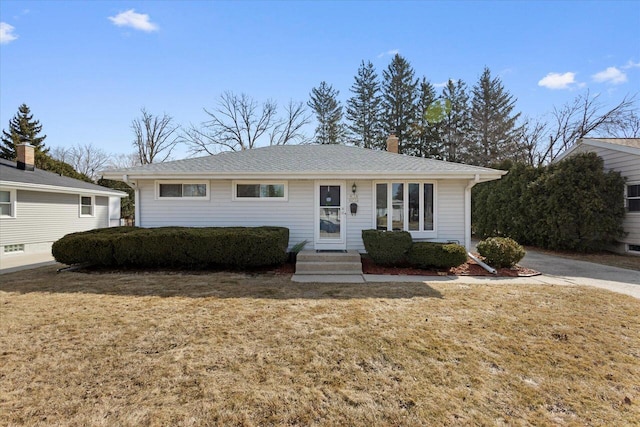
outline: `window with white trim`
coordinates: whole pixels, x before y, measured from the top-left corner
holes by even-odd
[[[282,201],[287,200],[287,186],[286,182],[251,182],[233,181],[234,192],[233,196],[234,200],[280,200]]]
[[[16,216],[15,202],[16,202],[16,190],[0,190],[0,217],[5,218],[15,218]]]
[[[630,184],[626,186],[626,190],[627,208],[628,212],[640,212],[640,183],[633,183],[635,184]]]
[[[86,196],[80,195],[80,217],[94,217],[95,198],[94,196]]]
[[[403,182],[375,182],[376,230],[387,230],[425,232],[433,232],[435,228],[435,184],[431,182],[423,182],[407,181]]]
[[[169,181],[165,182],[156,182],[156,199],[180,199],[207,200],[209,197],[209,186],[208,182],[202,181],[195,182],[187,181]]]

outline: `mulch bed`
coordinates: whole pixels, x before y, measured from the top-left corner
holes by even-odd
[[[433,276],[495,276],[483,268],[472,260],[468,260],[465,264],[451,269],[427,270],[409,267],[387,267],[376,265],[368,256],[362,256],[363,274],[390,275],[410,275]],[[497,269],[497,277],[529,277],[541,274],[534,270],[518,266],[512,268],[503,268]]]

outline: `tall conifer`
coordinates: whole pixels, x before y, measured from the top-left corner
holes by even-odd
[[[40,165],[43,161],[49,150],[44,143],[46,135],[39,135],[42,130],[42,126],[38,120],[34,120],[29,108],[25,103],[19,106],[18,113],[9,121],[9,131],[3,129],[0,146],[0,158],[14,161],[16,158],[16,145],[27,143],[33,145],[35,149],[36,166],[41,167]]]
[[[383,129],[387,134],[394,133],[399,139],[399,152],[402,153],[405,147],[410,147],[414,142],[414,135],[412,135],[412,127],[415,123],[417,111],[416,101],[418,96],[418,79],[414,78],[415,73],[409,62],[397,53],[389,65],[387,69],[383,71],[382,93],[383,125]]]
[[[341,144],[344,134],[344,126],[342,122],[342,107],[337,98],[339,91],[334,88],[323,80],[318,88],[313,88],[309,99],[308,106],[314,111],[318,123],[315,134],[315,142],[321,144]]]
[[[349,122],[346,127],[349,132],[349,141],[355,145],[367,148],[383,148],[385,139],[380,125],[381,111],[380,85],[377,74],[373,65],[369,60],[366,64],[363,60],[357,72],[354,83],[350,90],[354,95],[347,100],[346,117]]]

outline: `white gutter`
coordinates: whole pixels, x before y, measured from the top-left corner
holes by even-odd
[[[495,275],[497,275],[497,270],[491,267],[476,257],[470,252],[467,253],[467,254],[469,258],[470,258],[474,261],[479,265],[489,272]]]
[[[40,184],[28,183],[13,181],[6,181],[0,180],[0,186],[4,188],[10,188],[22,190],[57,193],[76,194],[88,194],[104,196],[122,197],[121,198],[128,196],[125,192],[114,190],[110,190],[106,188],[103,190],[95,189],[90,189],[75,187],[66,187]]]
[[[468,253],[471,249],[471,191],[472,187],[476,185],[480,180],[479,174],[476,174],[473,180],[470,180],[465,188],[464,197],[464,220],[465,242],[465,247]]]

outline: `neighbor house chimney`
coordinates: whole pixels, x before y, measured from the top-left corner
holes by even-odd
[[[387,151],[393,153],[398,153],[399,141],[398,136],[397,138],[394,134],[390,134],[386,142],[387,144]]]
[[[35,161],[35,147],[29,144],[16,144],[17,158],[17,168],[21,170],[29,171],[33,171],[35,169],[34,165]]]

